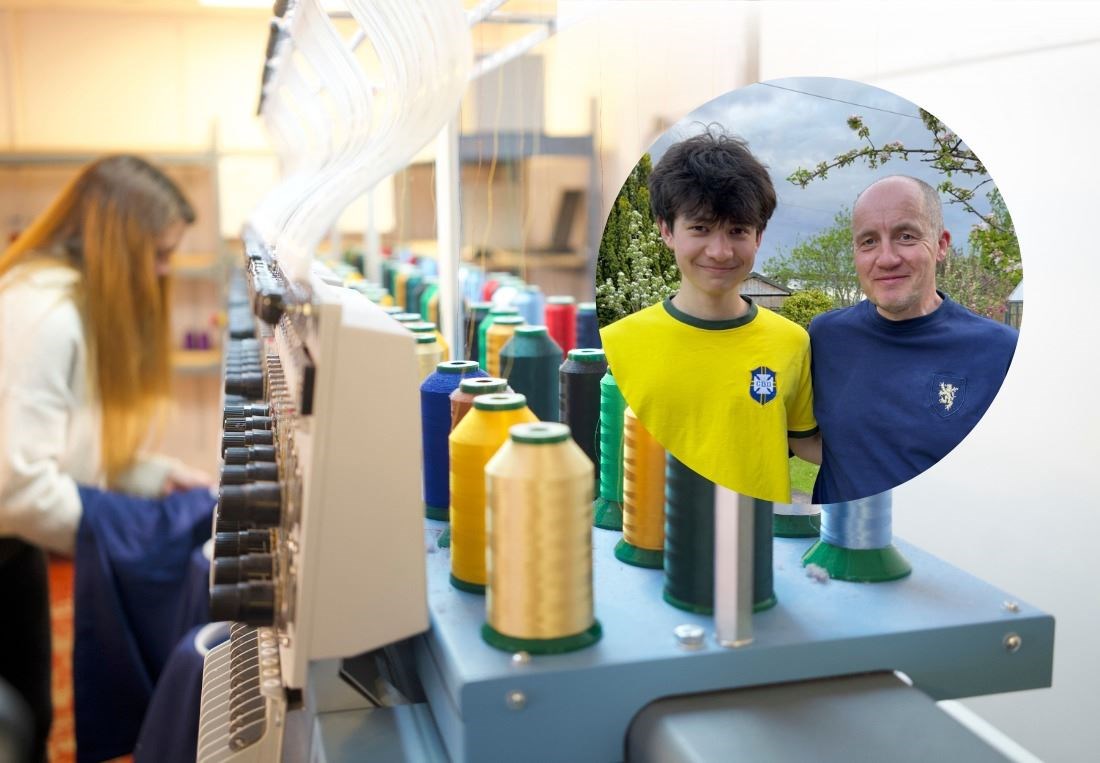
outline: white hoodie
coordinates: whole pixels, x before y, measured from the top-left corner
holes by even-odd
[[[0,536],[15,536],[51,551],[72,553],[82,511],[76,484],[104,487],[100,448],[100,407],[92,394],[90,365],[82,320],[75,298],[80,272],[60,262],[56,265],[17,266],[0,280]],[[155,456],[142,458],[120,478],[119,488],[127,493],[157,497],[175,461]]]

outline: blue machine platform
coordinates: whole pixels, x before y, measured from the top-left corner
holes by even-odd
[[[774,555],[776,607],[753,616],[754,642],[738,649],[722,648],[713,639],[713,619],[676,609],[662,600],[663,571],[636,568],[617,561],[612,551],[621,534],[596,528],[593,533],[595,611],[604,635],[595,646],[577,652],[519,660],[484,643],[479,632],[485,617],[485,597],[456,590],[449,584],[450,552],[444,548],[428,554],[428,594],[432,628],[417,643],[417,667],[448,755],[454,761],[621,761],[628,725],[641,708],[661,697],[871,672],[900,671],[931,699],[944,699],[1050,686],[1052,672],[1054,618],[905,542],[895,542],[913,565],[913,574],[899,581],[874,584],[819,582],[807,576],[799,560],[811,540],[775,538]],[[702,625],[708,636],[702,648],[684,649],[673,636],[680,624]],[[445,525],[429,522],[428,534],[436,537]],[[1013,611],[1004,606],[1010,599],[1018,605]]]

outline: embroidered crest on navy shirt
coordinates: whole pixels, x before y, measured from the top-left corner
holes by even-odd
[[[764,366],[755,369],[750,372],[751,381],[750,388],[750,393],[753,399],[762,405],[764,405],[774,399],[777,393],[777,389],[776,376],[775,372]]]
[[[965,401],[966,383],[966,378],[949,374],[937,373],[933,375],[929,391],[929,406],[942,417],[946,418],[954,414],[963,407]]]

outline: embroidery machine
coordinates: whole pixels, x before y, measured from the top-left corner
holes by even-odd
[[[661,600],[662,572],[627,566],[613,557],[618,533],[593,528],[594,599],[604,637],[592,648],[561,655],[509,654],[490,647],[478,635],[485,618],[484,598],[451,587],[449,554],[435,543],[445,524],[422,518],[416,375],[411,336],[359,294],[331,283],[316,269],[308,290],[288,285],[255,241],[249,247],[253,308],[275,325],[257,319],[256,344],[242,344],[234,357],[257,356],[270,424],[272,442],[280,481],[225,485],[218,520],[222,532],[269,531],[268,557],[251,580],[213,585],[214,610],[254,627],[236,626],[234,638],[206,658],[199,760],[453,760],[641,760],[786,759],[812,750],[815,758],[926,760],[937,754],[972,760],[1006,759],[935,705],[938,700],[1050,686],[1054,618],[908,544],[897,543],[915,570],[908,578],[878,585],[820,581],[807,576],[799,559],[812,540],[774,539],[774,583],[778,606],[752,616],[753,643],[731,650],[714,641],[714,619],[677,610]],[[257,374],[234,363],[226,390],[257,393]],[[264,485],[282,485],[277,511],[264,502]],[[213,566],[246,568],[218,555]]]
[[[198,761],[443,761],[788,760],[1004,760],[1004,756],[936,705],[941,700],[1051,685],[1054,618],[908,544],[896,543],[914,568],[905,579],[871,585],[807,578],[800,559],[812,540],[776,538],[773,546],[775,607],[751,617],[753,642],[731,649],[716,642],[714,619],[673,608],[661,599],[662,571],[623,565],[612,553],[619,533],[592,529],[594,601],[604,638],[590,648],[557,656],[500,652],[480,639],[486,599],[451,587],[449,552],[437,544],[445,525],[423,517],[416,368],[412,336],[361,295],[311,263],[314,246],[348,202],[403,165],[436,134],[440,313],[455,348],[462,346],[457,257],[459,240],[457,103],[467,82],[552,35],[554,22],[473,64],[467,31],[502,3],[487,2],[445,18],[450,27],[426,42],[409,38],[456,5],[438,1],[414,23],[396,23],[431,0],[346,1],[360,29],[350,42],[339,38],[315,0],[276,3],[260,107],[287,172],[260,206],[246,239],[247,289],[238,290],[230,306],[225,461],[212,592],[214,615],[239,622],[232,639],[205,660]],[[373,45],[379,70],[366,77],[353,53],[364,42]],[[402,60],[401,51],[432,51],[433,62]],[[762,372],[757,394],[769,395],[769,378]],[[422,88],[405,87],[412,73],[423,78]]]

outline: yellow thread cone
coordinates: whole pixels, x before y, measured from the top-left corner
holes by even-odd
[[[665,451],[643,426],[629,406],[624,413],[623,454],[623,542],[616,550],[616,555],[620,560],[641,566],[658,567],[664,546],[665,460]]]
[[[486,506],[485,465],[507,439],[509,427],[519,423],[536,422],[537,418],[526,406],[525,396],[514,393],[479,395],[470,410],[449,435],[450,466],[452,582],[467,590],[476,590],[485,585],[487,580],[485,553],[485,522]]]
[[[433,373],[436,367],[442,360],[442,350],[433,335],[424,335],[417,338],[416,351],[421,382]]]

